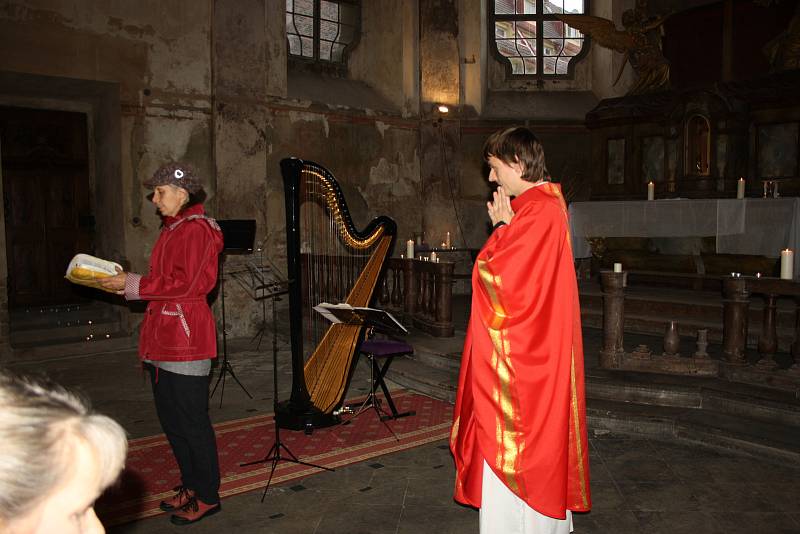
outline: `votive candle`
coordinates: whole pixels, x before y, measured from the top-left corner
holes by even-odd
[[[617,273],[621,273],[622,271],[622,264],[620,263],[614,263],[613,266],[613,272]]]

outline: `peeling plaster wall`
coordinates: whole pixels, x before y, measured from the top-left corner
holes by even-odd
[[[403,13],[408,6],[392,0],[374,0],[362,3],[361,17],[362,21],[362,32],[358,46],[353,51],[347,64],[351,79],[362,81],[379,92],[399,110],[403,109],[405,102],[403,82],[404,56],[403,35],[407,29],[403,23]]]
[[[209,43],[210,35],[210,3],[189,2],[185,0],[149,1],[131,3],[77,0],[59,2],[31,1],[5,2],[0,6],[0,71],[28,76],[41,74],[44,85],[33,90],[20,84],[17,96],[32,96],[34,108],[48,90],[48,99],[93,102],[94,82],[105,82],[116,91],[93,105],[93,120],[105,136],[95,139],[92,149],[114,155],[105,168],[96,169],[95,213],[98,223],[98,252],[139,271],[146,271],[147,257],[159,230],[159,221],[154,210],[143,198],[146,193],[140,182],[166,159],[182,159],[192,161],[207,179],[210,193],[214,192],[214,176],[210,155],[210,113],[211,69]],[[79,94],[79,84],[85,80],[87,93]],[[13,95],[15,90],[6,84],[3,89]],[[109,141],[119,146],[106,146]]]
[[[420,67],[422,114],[429,113],[433,104],[440,103],[457,107],[460,103],[460,76],[458,38],[459,33],[458,22],[458,8],[456,0],[420,0]]]
[[[545,137],[548,160],[554,173],[572,165],[582,173],[588,161],[574,155],[586,136],[577,120],[555,113],[543,122],[537,111],[485,117],[487,91],[491,86],[485,29],[485,0],[374,0],[362,2],[364,31],[349,63],[349,79],[335,86],[324,78],[306,77],[298,83],[313,83],[316,90],[293,94],[288,72],[283,0],[146,0],[134,3],[103,0],[17,0],[0,4],[0,71],[105,84],[119,93],[94,110],[104,132],[118,130],[119,140],[115,164],[98,170],[97,179],[114,198],[98,198],[99,207],[120,221],[119,228],[100,228],[113,258],[143,272],[159,229],[159,219],[139,183],[167,158],[192,161],[207,180],[209,214],[222,219],[256,219],[257,227],[255,255],[226,257],[226,272],[241,268],[244,261],[269,260],[282,269],[285,264],[284,201],[279,161],[291,155],[316,161],[330,169],[341,183],[356,226],[363,228],[374,215],[389,215],[397,221],[400,242],[423,230],[431,244],[439,244],[448,230],[454,245],[480,246],[487,236],[485,202],[490,190],[484,175],[480,149],[488,133],[513,122],[526,122]],[[226,312],[231,336],[252,335],[262,319],[260,308],[238,284],[226,283]],[[576,82],[555,87],[565,110],[569,107],[569,89],[589,89],[593,68],[585,67]],[[445,102],[466,113],[438,122],[430,114],[433,102]],[[325,91],[350,95],[338,102],[325,101]],[[524,98],[536,91],[524,85],[512,87]],[[631,0],[614,1],[613,14]],[[117,142],[112,135],[96,144]],[[376,95],[369,103],[364,90]],[[603,65],[596,77],[607,76]]]

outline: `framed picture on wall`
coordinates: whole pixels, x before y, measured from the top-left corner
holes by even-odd
[[[798,135],[799,131],[797,122],[785,123],[762,124],[757,126],[757,161],[759,177],[775,178],[780,177],[792,177],[798,175]]]
[[[660,136],[642,137],[642,157],[641,166],[642,178],[645,183],[650,181],[657,182],[662,182],[665,178],[665,153],[664,138]]]
[[[609,185],[619,185],[625,183],[625,138],[619,138],[617,139],[607,139],[607,179]]]

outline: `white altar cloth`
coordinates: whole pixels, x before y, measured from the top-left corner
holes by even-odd
[[[789,248],[794,250],[794,272],[796,277],[800,271],[800,198],[787,198],[705,199],[666,199],[650,201],[616,201],[572,202],[569,207],[574,258],[586,258],[592,254],[587,237],[716,237],[716,253],[728,253],[761,255],[778,258],[782,249]]]

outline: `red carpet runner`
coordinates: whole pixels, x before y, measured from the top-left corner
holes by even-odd
[[[400,440],[394,438],[371,407],[347,424],[315,430],[312,435],[281,429],[281,440],[300,460],[332,468],[348,465],[381,455],[408,449],[448,437],[452,418],[452,405],[417,394],[398,391],[392,395],[399,412],[415,410],[417,415],[387,422]],[[162,513],[158,506],[161,500],[173,494],[172,487],[179,483],[179,472],[165,437],[160,435],[130,441],[127,461],[120,485],[106,492],[95,507],[105,526],[136,520]],[[220,493],[222,498],[264,487],[269,476],[270,462],[242,468],[238,464],[263,459],[274,442],[274,419],[271,414],[221,423],[215,426],[222,479]],[[273,477],[272,485],[302,478],[320,471],[316,468],[280,461]]]

